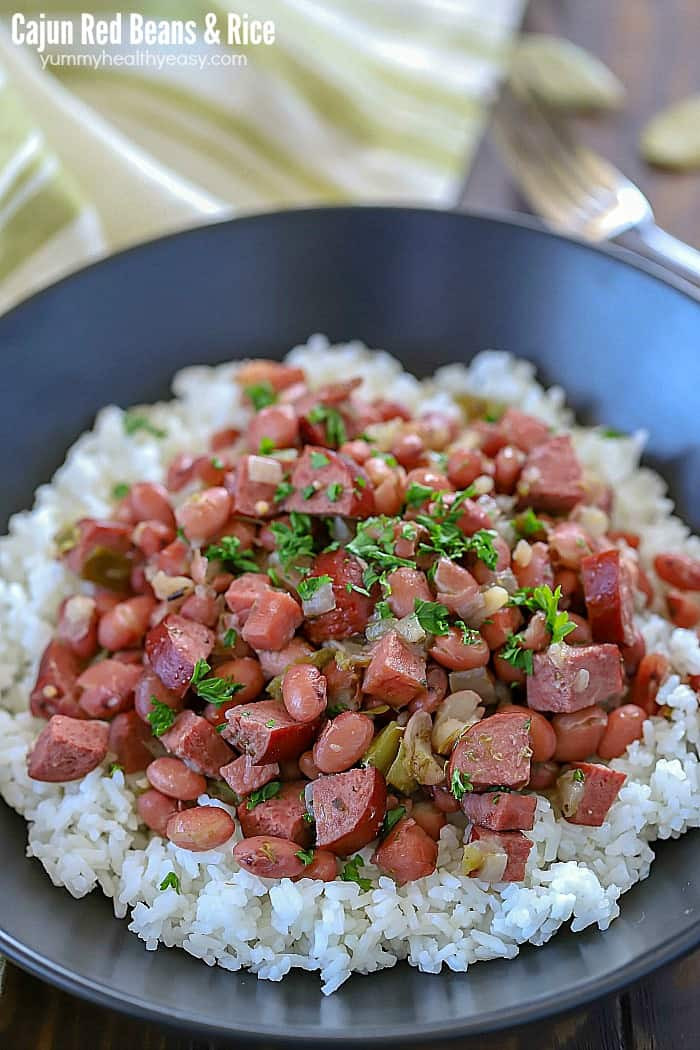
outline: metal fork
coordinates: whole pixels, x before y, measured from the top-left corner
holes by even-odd
[[[523,85],[505,86],[494,113],[493,136],[502,157],[534,210],[558,231],[593,241],[613,240],[669,268],[700,288],[700,252],[658,227],[650,203],[638,187],[599,155],[577,143],[564,119],[548,107]]]

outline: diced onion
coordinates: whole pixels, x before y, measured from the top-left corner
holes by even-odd
[[[443,783],[445,778],[444,761],[436,758],[432,751],[431,743],[432,721],[430,714],[422,710],[417,710],[408,721],[403,740],[408,767],[419,784],[433,786]]]
[[[307,812],[313,817],[314,816],[313,801],[314,782],[310,781],[304,788],[304,800]]]
[[[331,520],[332,524],[330,530],[334,540],[343,543],[350,540],[353,534],[346,521],[343,517],[335,515]]]
[[[273,485],[277,485],[282,481],[283,475],[283,471],[281,463],[277,460],[271,457],[252,455],[248,457],[248,472],[251,481],[258,483],[264,483]]]
[[[559,641],[558,643],[550,645],[548,652],[549,659],[559,670],[563,670],[567,662],[566,658],[568,652],[570,652],[569,648]]]
[[[501,882],[508,862],[508,854],[495,843],[492,845],[483,840],[467,844],[464,848],[463,856],[461,865],[463,874],[468,875],[473,873],[479,880],[491,883]]]
[[[532,557],[532,546],[524,539],[520,539],[513,550],[512,560],[518,567],[523,568],[530,564]]]
[[[477,876],[480,880],[491,883],[501,882],[508,862],[508,856],[505,851],[493,849],[493,851],[489,850],[486,854]]]
[[[557,787],[561,808],[565,817],[571,817],[575,815],[583,798],[585,787],[585,783],[578,770],[571,770],[558,777]]]
[[[515,575],[511,569],[506,569],[495,573],[495,583],[507,591],[509,595],[514,593],[519,588],[519,584]]]
[[[492,586],[483,592],[484,606],[483,612],[486,618],[490,617],[494,613],[504,607],[508,602],[510,598],[509,592],[504,588],[500,586]]]
[[[397,620],[391,617],[387,618],[381,618],[374,621],[370,621],[366,627],[365,634],[367,641],[374,642],[380,639],[391,630],[397,626]]]
[[[296,460],[299,454],[298,450],[295,448],[285,448],[277,450],[273,453],[274,458],[282,462],[290,462]]]
[[[577,673],[574,679],[572,687],[574,693],[581,693],[587,689],[590,681],[590,674],[588,670],[582,667]]]
[[[414,612],[398,621],[395,626],[397,633],[408,643],[417,643],[426,640],[426,633]]]
[[[156,597],[160,601],[166,601],[176,597],[183,597],[190,594],[194,589],[194,584],[191,578],[184,576],[169,576],[161,570],[158,570],[149,581]]]
[[[303,612],[305,617],[310,618],[316,617],[336,609],[336,601],[332,583],[328,582],[321,585],[310,598],[303,600],[302,605]]]
[[[474,480],[473,485],[474,492],[478,496],[485,495],[493,491],[494,485],[494,478],[488,475],[480,475]]]
[[[468,670],[452,672],[449,676],[449,683],[451,692],[457,692],[463,690],[472,690],[479,695],[484,704],[494,704],[498,700],[493,680],[486,668],[481,667]]]
[[[452,693],[445,698],[438,708],[434,718],[431,741],[434,749],[439,754],[448,755],[457,739],[467,728],[480,720],[484,714],[484,708],[481,704],[481,697],[472,690],[462,690]]]
[[[610,525],[609,516],[600,508],[595,506],[583,505],[577,508],[575,517],[584,529],[594,538],[600,538],[605,535]]]

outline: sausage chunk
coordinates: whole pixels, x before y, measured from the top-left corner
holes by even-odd
[[[625,691],[619,650],[612,644],[587,646],[551,645],[547,651],[535,654],[533,660],[533,674],[527,677],[527,704],[536,711],[571,712],[603,702],[620,699]]]
[[[121,712],[134,707],[134,691],[142,675],[142,667],[137,664],[125,663],[115,658],[104,660],[94,664],[81,674],[77,684],[83,691],[80,697],[80,706],[89,718],[112,718]]]
[[[304,797],[305,781],[295,781],[284,784],[277,795],[250,808],[248,800],[243,802],[237,807],[237,814],[243,834],[247,838],[264,835],[284,838],[296,842],[303,848],[312,842],[313,834]]]
[[[598,642],[608,642],[620,645],[632,645],[635,640],[633,582],[628,564],[623,558],[619,550],[611,549],[587,556],[581,560],[581,568],[586,606],[594,640]]]
[[[189,710],[185,710],[178,715],[172,727],[159,738],[168,751],[185,761],[192,769],[206,776],[220,779],[220,769],[232,760],[232,752],[211,723],[206,719]]]
[[[436,841],[424,831],[416,821],[408,817],[399,821],[379,845],[373,854],[372,861],[385,873],[401,884],[428,876],[434,872],[437,864],[438,848]]]
[[[220,768],[220,775],[239,798],[243,798],[279,776],[280,771],[279,766],[276,762],[262,765],[254,765],[248,755],[242,755]]]
[[[531,450],[522,471],[517,491],[522,506],[531,506],[537,511],[545,511],[556,514],[566,514],[583,499],[584,494],[582,469],[568,435],[562,435],[548,439]]]
[[[527,453],[531,452],[535,447],[546,442],[550,437],[549,427],[541,420],[510,406],[498,422],[497,428],[503,438],[505,445],[511,445]]]
[[[242,638],[256,650],[279,651],[289,644],[298,628],[303,621],[303,615],[299,604],[286,592],[269,589],[260,593],[251,608],[241,632]]]
[[[313,782],[313,808],[316,825],[316,844],[340,855],[346,855],[361,849],[377,837],[386,811],[386,785],[383,775],[374,766],[363,769],[353,769],[343,773],[320,777]]]
[[[450,785],[458,771],[477,793],[495,785],[521,789],[529,781],[531,753],[530,720],[527,710],[506,709],[476,723],[463,734],[452,752],[449,767],[449,781]]]
[[[534,825],[534,818],[536,807],[536,797],[532,795],[520,795],[515,793],[494,791],[481,794],[464,794],[461,805],[466,817],[475,824],[493,830],[531,830]]]
[[[135,710],[120,713],[114,718],[109,727],[108,747],[110,752],[115,754],[118,762],[127,774],[144,770],[153,759],[153,755],[148,746],[148,742],[152,740],[152,735],[147,724],[142,721]]]
[[[372,486],[365,471],[349,457],[327,448],[307,445],[295,465],[290,479],[295,491],[287,497],[283,508],[288,512],[295,511],[308,514],[325,516],[338,515],[354,518],[364,518],[374,514],[375,506]]]
[[[394,631],[389,631],[379,642],[375,648],[364,678],[363,691],[378,697],[395,708],[403,707],[427,686],[425,657],[418,654]]]
[[[527,861],[533,845],[532,841],[519,831],[504,831],[496,832],[474,825],[471,832],[470,844],[479,845],[485,857],[490,853],[506,853],[506,865],[500,878],[492,881],[505,882],[518,882],[524,879]],[[477,868],[469,872],[470,877],[482,878],[481,869]]]
[[[241,515],[258,518],[262,518],[272,516],[278,513],[279,508],[274,499],[276,488],[276,483],[264,481],[255,481],[251,476],[251,461],[258,457],[250,456],[242,456],[238,462],[235,470],[225,476],[224,483],[231,497],[231,512],[236,515]]]
[[[203,625],[175,614],[171,614],[150,630],[146,636],[145,643],[146,654],[152,668],[166,687],[182,697],[189,687],[198,660],[207,660],[213,648],[215,640],[215,634]]]
[[[222,734],[236,749],[248,755],[252,763],[257,765],[278,762],[296,758],[312,745],[316,727],[315,723],[301,723],[292,718],[281,701],[273,700],[265,700],[238,706],[227,712],[228,726]]]
[[[30,710],[34,717],[49,718],[53,715],[60,714],[75,717],[86,717],[79,707],[77,699],[77,682],[81,669],[81,662],[73,651],[64,643],[57,641],[51,641],[44,651],[39,666],[36,683],[30,695]]]
[[[567,821],[574,824],[597,827],[602,825],[612,804],[626,779],[626,775],[601,764],[581,762],[573,764],[572,770],[559,779],[560,794],[563,778],[572,779],[574,784],[581,784],[582,791],[578,800],[574,795],[573,812],[564,809],[564,814]]]
[[[245,573],[232,581],[224,596],[228,607],[236,616],[241,627],[245,622],[249,613],[258,597],[263,593],[271,589],[269,577],[265,574],[251,573]]]
[[[335,600],[335,608],[307,622],[304,628],[305,633],[311,642],[318,645],[329,639],[344,639],[364,631],[374,608],[374,599],[352,589],[354,586],[364,589],[363,568],[357,559],[341,550],[318,554],[314,559],[310,575],[315,577],[326,575],[330,576]]]
[[[66,782],[80,779],[99,765],[107,754],[109,727],[103,722],[77,719],[62,715],[54,715],[37,739],[28,759],[28,775],[33,779],[45,782]]]

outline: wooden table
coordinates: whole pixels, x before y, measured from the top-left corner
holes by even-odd
[[[648,117],[666,103],[699,89],[700,2],[696,0],[532,0],[526,28],[565,36],[599,54],[625,82],[630,96],[623,113],[582,125],[582,135],[640,185],[652,201],[659,224],[700,248],[700,176],[664,174],[645,167],[636,150],[638,131]],[[687,1050],[698,1046],[700,952],[656,973],[629,990],[554,1021],[536,1024],[515,1032],[461,1042],[462,1050],[524,1050],[535,1045],[541,1050]],[[205,1050],[211,1044],[118,1015],[62,993],[8,965],[0,1007],[0,1045],[8,1050]],[[492,210],[527,210],[502,169],[488,140],[481,149],[467,187],[465,205]]]

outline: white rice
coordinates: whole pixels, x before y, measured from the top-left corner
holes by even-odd
[[[459,874],[463,830],[450,824],[442,831],[438,869],[432,876],[400,888],[373,868],[364,850],[372,888],[364,893],[355,883],[271,882],[237,870],[229,844],[207,854],[191,854],[139,829],[132,802],[144,779],[108,773],[109,761],[79,782],[53,786],[28,779],[25,757],[42,725],[26,711],[39,656],[50,637],[59,601],[75,588],[75,579],[53,558],[52,539],[61,526],[83,514],[107,516],[115,482],[162,478],[165,465],[179,449],[205,450],[210,433],[224,426],[244,426],[248,415],[231,380],[237,365],[185,369],[174,380],[175,400],[143,410],[168,435],[160,440],[143,433],[125,435],[121,410],[112,406],[99,413],[94,430],[80,437],[50,485],[38,489],[34,510],[16,515],[0,547],[0,789],[5,801],[28,819],[28,855],[39,858],[53,882],[79,898],[98,886],[113,899],[116,916],[131,914],[130,928],[151,948],[178,945],[208,964],[235,970],[246,966],[264,979],[279,980],[293,967],[319,971],[326,995],[338,988],[352,972],[367,973],[394,965],[400,958],[426,972],[464,971],[477,960],[516,956],[520,943],[544,944],[565,922],[576,932],[594,924],[604,931],[619,913],[618,897],[650,872],[654,839],[676,837],[700,823],[699,720],[696,694],[678,678],[682,673],[700,673],[700,646],[694,632],[676,629],[654,612],[639,613],[638,622],[650,649],[667,653],[676,673],[664,685],[658,701],[671,709],[671,717],[647,720],[643,735],[614,766],[629,777],[602,828],[577,827],[557,819],[547,799],[539,798],[526,881],[494,888]],[[454,409],[453,394],[466,393],[515,404],[557,426],[572,425],[560,388],[545,390],[536,383],[532,366],[503,353],[483,352],[467,367],[455,364],[439,370],[434,379],[419,382],[386,353],[371,353],[358,343],[332,347],[318,335],[288,356],[307,370],[315,385],[347,375],[362,375],[366,393],[417,406]],[[674,516],[661,479],[638,465],[644,434],[612,440],[596,429],[575,429],[575,441],[584,464],[616,487],[615,526],[642,533],[641,557],[647,568],[656,551],[674,549],[700,555],[700,541]],[[180,878],[180,892],[158,887],[171,870]]]

